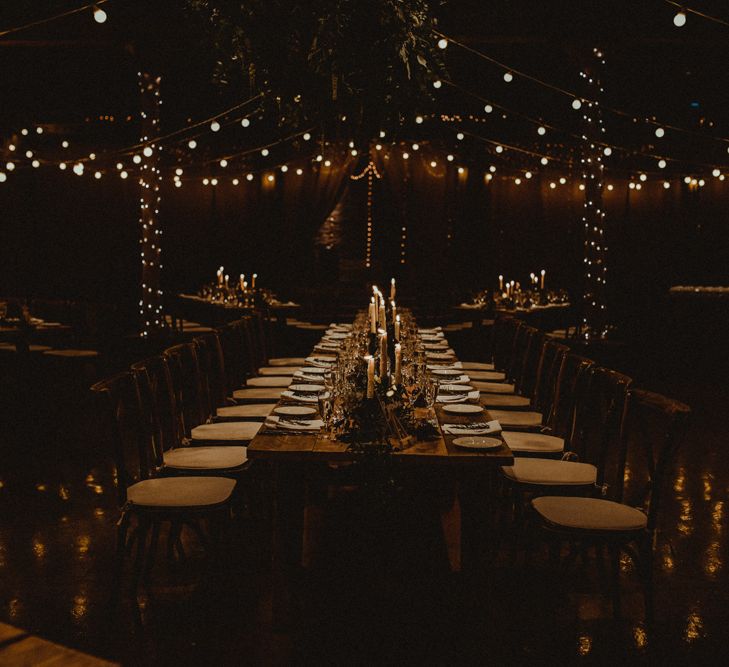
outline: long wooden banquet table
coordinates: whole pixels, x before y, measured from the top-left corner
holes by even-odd
[[[406,471],[426,468],[452,490],[446,507],[440,509],[441,523],[448,552],[451,570],[455,572],[472,568],[481,551],[481,545],[488,536],[491,490],[495,471],[501,466],[514,464],[513,454],[501,437],[502,444],[498,449],[479,450],[460,448],[452,442],[459,436],[443,433],[443,424],[466,424],[491,420],[487,410],[474,415],[447,414],[437,402],[427,415],[438,419],[438,434],[430,439],[416,441],[406,449],[391,452],[395,460]],[[316,480],[321,480],[321,473],[329,467],[355,460],[356,456],[350,451],[348,443],[326,437],[320,432],[290,434],[273,432],[263,427],[248,446],[248,458],[267,462],[271,467],[273,506],[272,571],[273,583],[273,625],[286,625],[291,611],[291,584],[301,570],[304,535],[304,516],[307,504],[307,487]],[[297,403],[283,396],[277,406]],[[458,360],[442,361],[446,365]],[[432,480],[433,474],[427,474],[426,479]],[[429,360],[429,364],[442,362]]]

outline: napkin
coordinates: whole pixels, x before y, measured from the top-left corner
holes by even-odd
[[[427,367],[429,370],[440,369],[451,369],[458,370],[462,369],[462,364],[459,360],[452,363],[428,364]]]
[[[436,399],[439,403],[460,403],[468,401],[471,402],[478,402],[479,398],[479,391],[475,390],[467,393],[469,394],[439,394]]]
[[[495,435],[501,433],[502,429],[498,420],[494,420],[487,422],[477,422],[466,424],[442,424],[443,433],[451,435]]]
[[[443,384],[469,384],[471,381],[470,377],[466,374],[461,374],[460,376],[446,375],[434,374],[434,376],[437,380]]]
[[[273,428],[281,430],[306,431],[318,431],[324,426],[324,422],[320,419],[299,419],[288,417],[281,417],[274,415],[269,415],[265,422],[265,426],[269,428]]]
[[[318,403],[318,395],[315,393],[302,393],[294,392],[290,390],[286,390],[282,392],[281,396],[298,402],[311,403]],[[323,396],[327,396],[324,393]],[[475,393],[478,395],[478,392]]]
[[[336,363],[336,357],[325,355],[320,356],[310,357],[306,357],[306,362],[311,365],[323,368],[328,368],[332,366]]]

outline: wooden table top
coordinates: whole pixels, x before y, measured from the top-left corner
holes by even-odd
[[[333,462],[351,460],[355,457],[348,449],[348,443],[325,439],[321,433],[301,434],[270,433],[264,427],[249,444],[247,450],[248,458],[266,459],[276,462],[292,461]],[[439,435],[432,439],[416,442],[410,447],[401,451],[393,452],[393,456],[403,461],[418,463],[469,465],[513,465],[513,453],[503,441],[501,448],[489,450],[477,450],[461,448],[453,444],[454,436],[445,434],[439,428]],[[489,421],[491,419],[487,410],[475,415],[461,415],[445,413],[441,404],[437,404],[430,416],[435,416],[440,426],[447,423],[460,424]],[[278,405],[292,404],[288,399],[282,398]]]

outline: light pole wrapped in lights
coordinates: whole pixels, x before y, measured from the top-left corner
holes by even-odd
[[[581,158],[582,182],[585,199],[583,206],[582,222],[584,227],[582,323],[582,330],[585,338],[603,338],[608,332],[606,293],[606,261],[607,247],[604,233],[605,213],[603,203],[604,169],[603,159],[604,125],[598,99],[603,91],[598,73],[605,61],[603,54],[599,49],[593,49],[594,66],[580,73],[589,91],[589,100],[583,100],[581,107],[583,123],[583,153]]]
[[[143,146],[139,168],[140,202],[140,241],[142,265],[141,270],[140,322],[141,336],[148,337],[165,325],[163,310],[163,293],[161,287],[161,274],[162,264],[161,251],[162,233],[158,219],[160,200],[160,189],[161,175],[159,167],[160,149],[156,142],[159,132],[160,78],[141,71],[138,75],[141,97],[141,142]]]

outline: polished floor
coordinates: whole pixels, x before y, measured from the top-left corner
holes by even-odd
[[[727,552],[729,470],[726,385],[721,374],[671,366],[670,358],[653,359],[639,371],[653,387],[689,403],[694,409],[693,425],[679,456],[666,501],[657,547],[655,619],[652,625],[646,621],[641,590],[629,560],[622,564],[622,617],[613,616],[608,575],[600,562],[590,559],[556,571],[542,555],[525,565],[505,541],[491,566],[471,579],[450,574],[434,513],[422,510],[417,497],[400,497],[381,526],[364,521],[356,493],[344,493],[326,505],[318,520],[320,538],[300,587],[300,604],[293,627],[285,633],[271,629],[266,532],[245,518],[236,528],[227,561],[209,566],[194,539],[188,539],[189,561],[174,568],[162,560],[153,574],[151,589],[140,594],[141,624],[128,599],[111,606],[115,525],[118,516],[109,454],[98,442],[90,409],[81,394],[65,393],[56,385],[37,390],[3,377],[4,402],[0,468],[0,619],[53,641],[127,664],[726,664],[729,660],[729,578]]]

